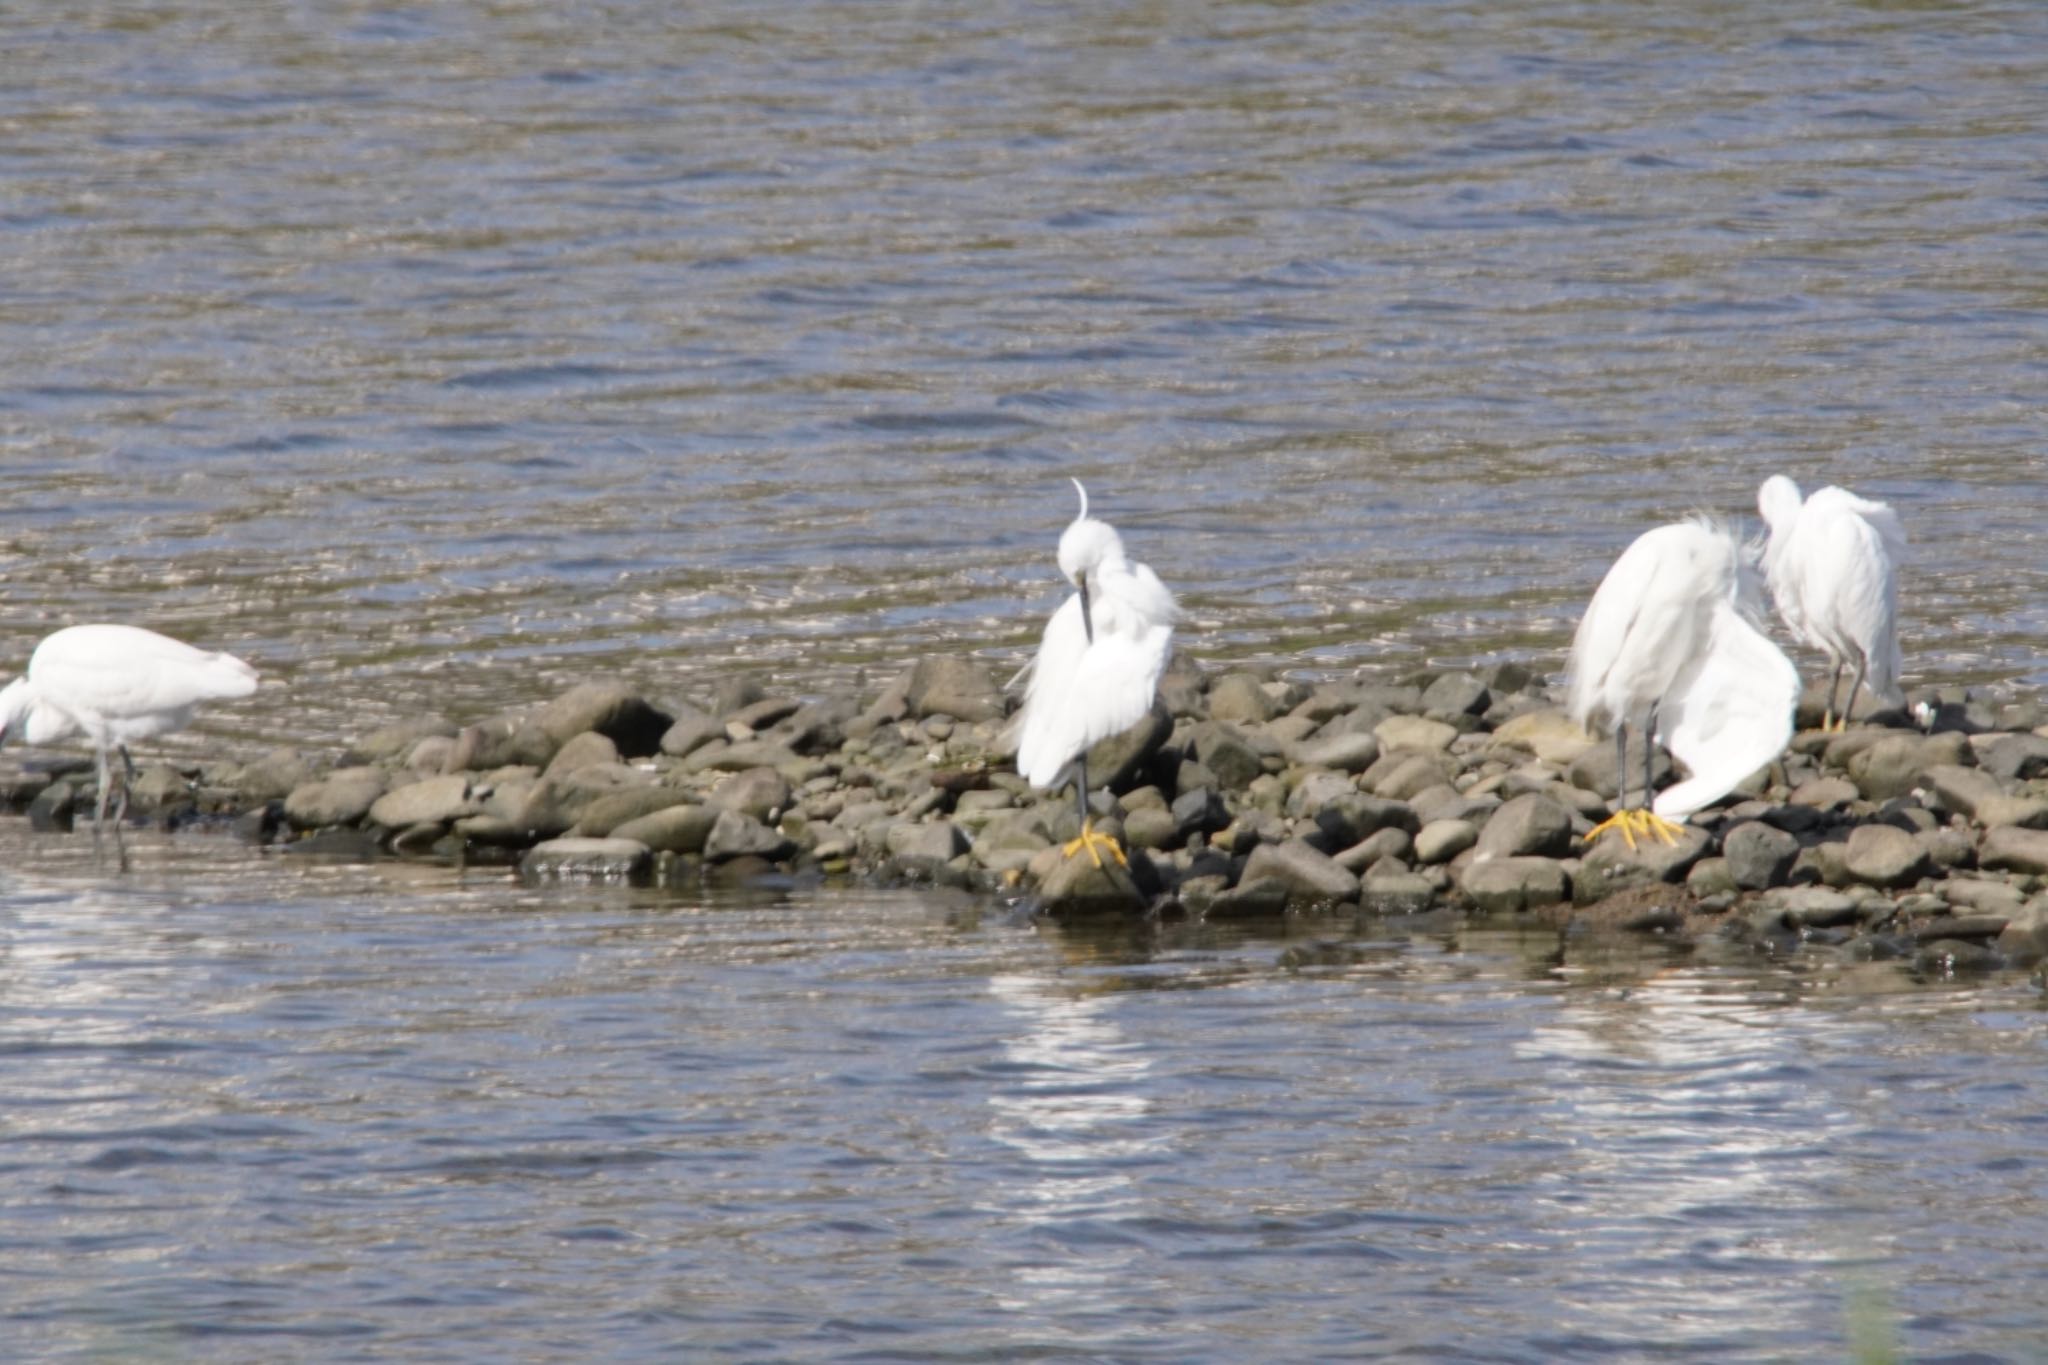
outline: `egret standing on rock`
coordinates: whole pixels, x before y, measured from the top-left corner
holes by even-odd
[[[1859,688],[1867,683],[1873,694],[1894,705],[1903,700],[1896,683],[1902,666],[1897,638],[1897,561],[1903,555],[1904,535],[1898,518],[1888,504],[1867,500],[1835,485],[1823,488],[1803,499],[1793,480],[1778,474],[1761,484],[1757,504],[1770,533],[1764,556],[1765,575],[1781,618],[1798,639],[1825,652],[1833,664],[1822,728],[1835,728],[1835,697],[1845,664],[1853,658],[1857,671],[1840,717],[1840,729],[1847,726]]]
[[[1632,849],[1639,834],[1674,843],[1679,820],[1716,799],[1781,752],[1791,737],[1799,682],[1791,661],[1752,623],[1761,603],[1755,576],[1733,534],[1702,519],[1655,528],[1637,538],[1613,565],[1596,591],[1575,634],[1568,669],[1568,709],[1581,726],[1600,718],[1614,728],[1617,747],[1616,807],[1626,798],[1626,729],[1634,722],[1644,749],[1643,800],[1649,808],[1619,809],[1587,837],[1618,828]],[[1662,721],[1665,745],[1688,768],[1690,776],[1651,799],[1653,747]]]
[[[128,743],[184,728],[202,703],[247,697],[255,692],[259,681],[253,667],[230,654],[204,651],[149,630],[124,625],[96,624],[64,628],[44,638],[33,651],[25,673],[0,690],[0,744],[20,733],[30,745],[43,745],[82,733],[98,750],[98,800],[93,827],[96,847],[106,818],[111,784],[111,753],[119,751],[123,765],[120,800],[114,814],[117,845],[133,772]]]
[[[1086,489],[1074,479],[1081,502],[1080,514],[1063,532],[1058,547],[1058,566],[1076,590],[1049,619],[1033,663],[1019,723],[1018,771],[1035,787],[1053,787],[1070,764],[1074,767],[1082,834],[1064,848],[1069,857],[1085,846],[1100,867],[1099,845],[1105,846],[1120,864],[1126,859],[1114,840],[1091,831],[1085,753],[1098,741],[1129,729],[1149,713],[1170,652],[1172,625],[1179,611],[1171,594],[1147,565],[1128,561],[1119,534],[1106,523],[1089,517]]]

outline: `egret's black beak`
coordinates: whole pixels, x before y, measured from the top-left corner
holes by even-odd
[[[1089,591],[1086,572],[1082,571],[1076,575],[1076,579],[1081,606],[1081,611],[1084,627],[1084,634],[1088,642],[1092,645],[1093,639]]]

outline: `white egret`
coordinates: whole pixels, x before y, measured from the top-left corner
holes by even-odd
[[[1822,728],[1835,728],[1835,697],[1845,664],[1853,658],[1857,671],[1840,717],[1840,728],[1846,728],[1860,688],[1867,682],[1872,694],[1894,705],[1903,700],[1897,684],[1901,663],[1897,634],[1897,561],[1903,556],[1904,534],[1896,513],[1886,504],[1865,499],[1837,486],[1825,487],[1804,498],[1793,480],[1778,474],[1761,484],[1757,503],[1770,535],[1763,559],[1766,577],[1780,616],[1796,638],[1825,652],[1833,664]]]
[[[1644,801],[1651,801],[1652,746],[1659,734],[1690,775],[1657,795],[1649,808],[1619,809],[1588,836],[1618,829],[1633,849],[1639,834],[1674,843],[1679,820],[1713,801],[1781,752],[1791,736],[1799,682],[1793,664],[1752,622],[1761,604],[1756,577],[1733,534],[1702,519],[1658,527],[1636,538],[1605,575],[1575,633],[1567,674],[1570,715],[1583,726],[1596,718],[1613,725],[1617,746],[1617,807],[1626,799],[1626,727],[1636,723],[1644,750]]]
[[[63,628],[44,638],[33,651],[25,673],[0,690],[0,744],[19,732],[30,745],[43,745],[82,733],[97,749],[99,790],[94,826],[95,844],[106,819],[112,778],[110,756],[118,750],[123,764],[120,799],[114,815],[117,844],[133,772],[128,743],[184,728],[201,703],[247,697],[258,687],[256,670],[240,659],[226,653],[208,652],[145,629],[118,624],[92,624]]]
[[[1082,823],[1082,835],[1065,846],[1067,857],[1085,846],[1100,867],[1100,843],[1122,864],[1125,856],[1112,838],[1092,832],[1087,801],[1086,751],[1098,741],[1131,728],[1149,712],[1170,653],[1172,626],[1179,612],[1173,597],[1147,565],[1128,560],[1118,533],[1106,523],[1089,517],[1086,489],[1073,479],[1081,501],[1080,515],[1063,531],[1058,548],[1058,567],[1077,590],[1050,617],[1033,663],[1019,723],[1018,771],[1035,787],[1052,787],[1072,763]]]

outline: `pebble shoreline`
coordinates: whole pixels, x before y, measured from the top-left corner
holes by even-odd
[[[939,656],[919,660],[876,697],[779,698],[736,680],[698,703],[651,699],[618,681],[587,681],[548,703],[465,726],[431,715],[376,730],[330,761],[287,748],[245,764],[145,765],[133,786],[132,810],[169,824],[196,816],[231,819],[240,838],[312,855],[417,857],[515,868],[524,880],[597,879],[673,885],[850,879],[876,884],[932,883],[1028,899],[1056,919],[1105,914],[1237,920],[1340,905],[1392,916],[1451,910],[1477,919],[1748,941],[1763,951],[1828,950],[1856,960],[1901,959],[1931,975],[2032,967],[2048,955],[2048,721],[2034,700],[1994,704],[1950,688],[1914,693],[1915,710],[1880,713],[1839,734],[1803,727],[1780,758],[1689,824],[1676,845],[1583,839],[1616,799],[1613,744],[1584,733],[1523,666],[1426,673],[1405,682],[1294,682],[1246,669],[1206,673],[1177,654],[1147,720],[1090,751],[1095,824],[1129,848],[1129,870],[1059,851],[1080,827],[1071,789],[1035,793],[1011,767],[1010,699],[979,659]],[[0,798],[42,830],[91,820],[91,761],[16,756],[0,774]],[[1818,721],[1819,696],[1801,702],[1802,724]]]

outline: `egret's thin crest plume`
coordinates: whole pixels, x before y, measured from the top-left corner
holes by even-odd
[[[1079,494],[1080,510],[1078,519],[1086,519],[1088,515],[1088,497],[1085,487],[1078,478],[1069,477]]]

